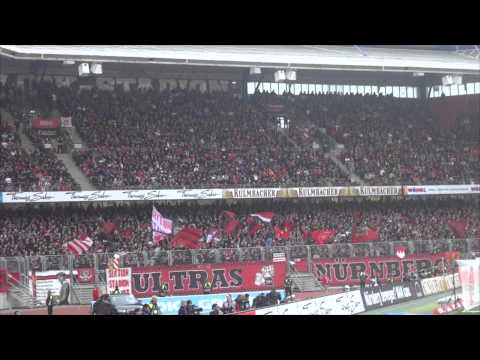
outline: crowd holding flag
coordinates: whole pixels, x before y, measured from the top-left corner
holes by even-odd
[[[203,235],[202,230],[193,227],[191,228],[185,228],[180,231],[173,237],[172,242],[172,247],[181,247],[191,249],[198,249],[200,246],[200,242],[199,242]]]
[[[67,243],[67,251],[72,254],[75,255],[81,255],[89,251],[93,244],[93,240],[85,233],[81,233],[78,239],[71,241]]]
[[[466,238],[467,231],[467,223],[464,221],[448,221],[448,225],[457,238]]]
[[[221,233],[220,229],[211,227],[211,228],[208,229],[206,238],[206,242],[207,244],[211,242],[211,241],[215,241],[215,242],[220,240],[220,233]]]
[[[154,243],[158,245],[162,241],[165,239],[167,234],[173,234],[173,221],[169,219],[163,217],[153,205],[152,214],[152,238]]]
[[[166,234],[172,234],[173,228],[173,221],[162,216],[155,207],[153,207],[152,212],[152,231],[158,232]]]
[[[319,230],[315,230],[310,233],[310,235],[312,239],[315,243],[319,245],[323,245],[327,243],[336,233],[336,230],[332,229],[323,229]]]
[[[259,213],[250,214],[250,216],[255,217],[256,217],[262,221],[268,223],[270,223],[272,220],[274,216],[274,213],[272,212],[257,212]]]

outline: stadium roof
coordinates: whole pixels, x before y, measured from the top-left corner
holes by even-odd
[[[93,62],[142,63],[239,67],[253,67],[334,70],[445,73],[480,74],[480,61],[451,51],[435,50],[395,48],[390,47],[299,45],[137,45],[0,45],[0,54],[17,59],[44,60],[58,61],[69,60]]]

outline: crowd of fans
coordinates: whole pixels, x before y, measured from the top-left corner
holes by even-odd
[[[228,207],[222,201],[209,205],[156,205],[162,215],[174,221],[175,233],[186,227],[194,227],[204,232],[196,254],[198,263],[207,262],[230,262],[259,259],[262,247],[282,246],[289,245],[299,258],[306,256],[304,245],[315,245],[310,231],[321,229],[334,229],[336,233],[327,243],[338,245],[334,255],[321,247],[316,254],[320,256],[342,256],[342,252],[351,251],[348,246],[352,241],[352,230],[367,227],[379,230],[378,244],[392,241],[399,242],[414,240],[455,239],[460,237],[449,225],[450,220],[465,222],[465,238],[480,237],[480,225],[477,204],[469,200],[442,200],[424,200],[365,202],[324,202],[307,200],[291,201],[259,201],[248,204],[242,203]],[[26,256],[67,254],[66,244],[85,233],[94,240],[90,252],[96,253],[115,252],[152,252],[167,259],[167,250],[175,249],[172,245],[173,234],[158,243],[153,243],[151,228],[151,203],[118,206],[43,206],[36,208],[0,209],[0,256]],[[238,229],[227,235],[223,229],[229,220],[221,213],[227,209],[235,212],[240,223]],[[275,215],[270,223],[264,223],[248,215],[259,211],[273,211]],[[192,253],[188,251],[174,252],[174,263],[179,264],[191,262]],[[274,228],[282,228],[286,222],[293,225],[288,238],[277,238]],[[219,230],[217,237],[208,239],[207,235],[213,227]],[[114,231],[105,231],[105,223],[114,224]],[[250,231],[255,224],[261,224],[255,234]],[[219,248],[224,249],[221,259],[216,258]],[[136,262],[142,259],[127,257],[126,261]],[[421,252],[435,251],[425,247]]]
[[[37,132],[28,130],[28,126],[25,122],[25,113],[32,109],[38,109],[38,114],[45,114],[52,110],[51,93],[55,87],[47,82],[33,86],[30,90],[15,86],[0,84],[0,107],[9,112],[16,122],[8,122],[6,118],[0,115],[0,136],[1,140],[0,149],[0,191],[41,191],[58,190],[62,191],[75,190],[79,188],[61,161],[56,158],[54,149],[45,149],[43,139]],[[23,148],[20,139],[19,130],[22,126],[35,148],[31,153]],[[57,136],[57,140],[64,137]]]
[[[428,102],[372,95],[361,96],[351,95],[319,95],[279,96],[272,94],[259,94],[258,97],[272,101],[283,102],[288,116],[299,123],[298,129],[309,130],[306,134],[311,138],[324,139],[319,133],[321,129],[338,143],[344,145],[344,151],[338,157],[368,184],[374,185],[431,184],[458,184],[476,182],[480,180],[479,143],[479,133],[478,113],[459,114],[457,126],[446,129],[441,126],[435,117]]]
[[[66,169],[61,161],[56,158],[54,153],[48,149],[36,148],[32,153],[28,153],[21,145],[15,127],[3,121],[0,125],[0,165],[0,191],[37,191],[60,190],[66,191],[80,189]]]
[[[344,151],[337,154],[339,160],[356,173],[365,183],[378,185],[426,183],[430,184],[479,182],[480,174],[478,151],[474,151],[478,143],[478,125],[473,114],[463,116],[457,127],[444,131],[432,114],[427,103],[416,100],[370,95],[301,95],[258,93],[243,99],[228,92],[202,93],[198,91],[177,89],[160,91],[155,88],[148,90],[132,87],[128,93],[121,86],[112,91],[93,89],[80,89],[77,83],[67,87],[56,87],[52,82],[33,83],[27,90],[6,85],[0,90],[5,108],[19,118],[27,109],[34,108],[43,114],[54,110],[66,116],[73,116],[73,122],[88,148],[74,152],[74,159],[95,186],[101,189],[189,187],[346,185],[352,182],[326,155],[335,142],[344,145]],[[272,105],[281,106],[280,114],[290,121],[288,129],[280,130],[274,120],[275,116],[268,108]]]

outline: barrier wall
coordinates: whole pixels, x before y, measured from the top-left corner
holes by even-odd
[[[365,311],[365,307],[359,290],[347,292],[323,297],[296,302],[260,309],[255,310],[255,315],[351,315],[358,314]]]
[[[203,315],[208,314],[212,309],[212,305],[216,304],[221,307],[226,298],[227,294],[224,293],[220,294],[198,295],[189,296],[157,297],[157,302],[159,305],[162,315],[177,315],[181,305],[181,302],[191,300],[193,305],[203,309],[201,313]],[[257,291],[255,292],[248,292],[249,296],[250,304],[252,304],[254,299],[261,294],[266,294],[267,292]],[[229,293],[234,301],[239,294],[245,294],[245,292]],[[142,298],[144,299],[138,299],[144,304],[149,303],[152,298]],[[285,295],[285,290],[277,290],[283,299]]]
[[[336,259],[329,258],[313,259],[313,271],[319,281],[325,276],[327,276],[329,285],[339,286],[348,285],[356,285],[360,284],[360,273],[364,271],[368,279],[375,275],[385,284],[391,276],[397,282],[402,281],[405,274],[409,274],[413,270],[420,272],[433,268],[440,268],[445,260],[444,261],[445,254],[437,254],[433,255],[411,255],[401,259],[395,256],[375,257],[355,257]]]

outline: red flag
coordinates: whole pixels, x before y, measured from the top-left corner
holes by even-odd
[[[103,228],[103,232],[106,234],[110,234],[116,229],[116,225],[115,224],[111,222],[106,222],[108,223],[104,223]]]
[[[263,225],[259,224],[254,224],[250,227],[249,232],[250,236],[254,236],[257,232],[263,228]]]
[[[466,231],[467,223],[464,221],[448,221],[448,225],[449,227],[455,235],[455,237],[460,238],[465,238],[466,236]]]
[[[291,232],[294,230],[295,226],[293,223],[289,222],[285,222],[284,225],[283,225],[286,231]]]
[[[280,227],[276,226],[275,225],[274,230],[275,238],[278,239],[289,239],[289,235],[290,235],[288,231],[282,230]]]
[[[379,234],[377,230],[371,228],[367,228],[364,232],[360,232],[352,231],[352,243],[360,243],[374,241],[378,241],[379,239]]]
[[[230,219],[235,219],[237,216],[237,214],[232,211],[225,210],[224,212],[223,210],[223,214]]]
[[[191,249],[196,249],[200,247],[199,241],[202,237],[202,232],[200,229],[192,228],[184,228],[179,232],[175,235],[172,241],[172,247],[183,247]]]
[[[228,235],[232,234],[235,230],[240,224],[240,222],[241,221],[233,219],[235,220],[232,220],[228,223],[226,225],[224,230],[227,235]]]
[[[332,229],[323,229],[321,230],[315,230],[311,232],[311,236],[315,243],[321,245],[326,244],[329,239],[336,234],[336,230]]]
[[[274,215],[274,213],[272,212],[257,212],[259,213],[250,214],[250,216],[259,218],[261,221],[265,222],[270,223]]]

